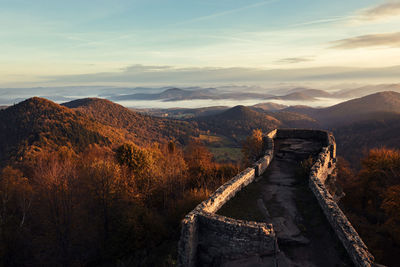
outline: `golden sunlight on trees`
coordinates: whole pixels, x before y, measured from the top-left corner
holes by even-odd
[[[146,150],[140,148],[133,144],[124,144],[117,149],[117,153],[116,156],[118,161],[121,165],[125,164],[126,165],[135,173],[139,173],[146,169],[150,167],[151,163],[151,158],[149,154]]]
[[[202,143],[192,142],[185,150],[171,142],[167,144],[155,143],[147,147],[139,147],[133,144],[125,144],[115,149],[93,145],[78,153],[67,147],[61,147],[53,152],[42,150],[34,154],[32,160],[2,168],[0,175],[0,266],[22,266],[26,265],[43,266],[97,266],[99,262],[104,262],[129,266],[171,266],[176,255],[176,243],[179,236],[179,223],[183,216],[224,182],[234,176],[239,170],[237,166],[230,164],[218,164],[214,162],[211,154]]]
[[[380,149],[372,149],[362,161],[362,167],[358,174],[354,174],[343,160],[339,158],[338,165],[338,180],[342,187],[346,195],[341,201],[341,205],[348,216],[378,261],[389,266],[393,266],[397,263],[400,250],[400,233],[399,229],[400,221],[400,150],[382,148]]]
[[[388,188],[386,192],[385,197],[382,203],[381,208],[384,210],[386,218],[387,218],[384,224],[385,229],[392,237],[397,244],[400,244],[400,189],[400,185],[396,185]]]
[[[261,130],[260,129],[256,129],[254,130],[253,130],[251,135],[247,137],[243,144],[242,148],[243,158],[244,156],[244,161],[247,165],[252,163],[258,159],[262,154],[263,152],[263,134]]]
[[[48,153],[41,153],[36,159],[33,171],[33,180],[36,185],[37,192],[40,197],[39,201],[43,205],[39,212],[41,217],[46,218],[44,225],[48,224],[48,230],[47,234],[53,249],[56,254],[60,255],[59,259],[64,267],[71,265],[71,250],[73,239],[74,216],[76,211],[75,206],[78,200],[74,197],[77,189],[78,175],[75,160],[76,155],[72,151],[67,148],[61,148],[58,152]]]

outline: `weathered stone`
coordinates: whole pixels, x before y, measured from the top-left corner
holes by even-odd
[[[325,186],[325,182],[335,169],[336,157],[336,144],[333,135],[325,131],[296,129],[280,129],[269,132],[263,139],[265,146],[265,155],[256,162],[252,167],[245,170],[220,187],[206,200],[201,203],[182,220],[182,227],[178,250],[178,266],[196,266],[197,264],[207,266],[214,266],[229,262],[234,266],[239,263],[243,263],[245,258],[259,259],[263,256],[271,256],[277,264],[291,266],[290,261],[280,253],[277,244],[277,237],[272,224],[261,223],[238,220],[214,214],[239,191],[253,181],[267,169],[274,156],[274,139],[292,139],[288,148],[283,150],[284,154],[296,152],[292,155],[307,157],[315,148],[310,149],[310,146],[303,146],[304,142],[293,143],[293,139],[306,139],[321,144],[320,151],[311,169],[309,179],[309,185],[332,228],[342,243],[348,254],[356,266],[374,266],[374,259],[368,249],[334,200]],[[270,258],[263,263],[271,264]],[[296,240],[300,243],[306,242],[306,240]]]

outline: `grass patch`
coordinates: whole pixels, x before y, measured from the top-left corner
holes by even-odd
[[[215,135],[210,135],[200,134],[199,137],[200,140],[208,143],[213,143],[217,142],[220,143],[223,141],[223,137]]]
[[[257,200],[261,198],[262,191],[259,183],[261,182],[254,182],[250,184],[239,192],[220,209],[217,214],[236,219],[252,221],[263,222],[265,221],[264,215],[262,213],[259,209],[257,204]]]
[[[218,162],[237,162],[241,160],[243,156],[240,148],[226,147],[208,147],[208,148],[213,155],[215,160]]]

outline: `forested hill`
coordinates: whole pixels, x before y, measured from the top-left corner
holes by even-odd
[[[21,160],[26,156],[44,149],[51,150],[64,146],[71,148],[77,152],[82,151],[92,144],[115,146],[127,142],[133,142],[141,146],[148,145],[152,142],[166,142],[170,140],[184,141],[187,135],[195,135],[195,129],[190,123],[181,121],[156,118],[139,114],[106,100],[94,99],[84,99],[71,102],[63,106],[42,98],[34,97],[0,111],[0,162],[7,160]]]
[[[109,144],[114,140],[119,138],[117,134],[111,134],[107,128],[92,120],[65,107],[63,107],[46,99],[34,97],[0,111],[0,161],[7,159],[21,159],[27,153],[38,151],[45,147],[50,149],[61,146],[68,146],[80,151],[92,143],[103,144]],[[109,137],[104,133],[110,133]]]
[[[334,126],[342,125],[371,118],[371,113],[379,113],[383,112],[400,113],[400,93],[389,91],[385,91],[354,99],[326,108],[314,108],[302,106],[296,106],[285,109],[287,111],[305,114],[319,121],[321,125]]]
[[[338,146],[338,154],[344,157],[351,162],[354,168],[358,168],[361,167],[360,163],[360,154],[364,154],[372,148],[383,148],[381,147],[400,149],[400,113],[375,113],[368,116],[370,118],[340,127],[333,129]]]
[[[80,113],[84,114],[98,122],[127,132],[134,137],[137,143],[142,144],[148,144],[152,142],[165,142],[171,140],[177,140],[184,144],[186,136],[190,136],[197,135],[197,130],[193,124],[185,121],[168,119],[144,115],[130,110],[120,105],[104,99],[94,98],[86,98],[64,103],[63,106],[70,108]]]
[[[266,131],[271,130],[280,126],[281,122],[273,117],[257,111],[253,110],[248,107],[242,106],[237,106],[215,115],[205,116],[193,119],[194,122],[195,120],[198,124],[200,129],[213,131],[213,132],[227,136],[232,136],[236,135],[241,136],[246,136],[250,134],[253,129],[260,129],[266,132]]]

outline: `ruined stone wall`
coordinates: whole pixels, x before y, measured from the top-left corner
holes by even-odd
[[[325,182],[335,169],[336,159],[336,143],[332,133],[324,131],[314,130],[290,129],[280,129],[274,134],[277,139],[297,138],[302,139],[310,139],[322,142],[322,147],[317,159],[310,171],[309,185],[331,226],[342,243],[353,262],[357,266],[374,266],[374,258],[358,234],[339,207],[325,186]]]
[[[195,266],[198,261],[210,264],[221,258],[232,259],[236,256],[253,255],[265,255],[277,252],[276,236],[272,225],[268,224],[237,220],[214,214],[238,192],[266,170],[273,158],[274,152],[274,139],[285,139],[289,138],[304,139],[309,139],[321,142],[322,147],[317,159],[310,172],[309,185],[330,224],[356,266],[373,266],[373,256],[369,253],[368,249],[325,187],[325,182],[335,169],[336,157],[336,145],[333,135],[325,131],[293,129],[279,129],[271,132],[264,136],[265,150],[265,155],[258,160],[252,167],[245,170],[220,187],[206,200],[201,203],[183,219],[182,224],[181,236],[178,249],[178,266]]]
[[[262,254],[268,251],[267,247],[275,247],[276,237],[271,225],[260,223],[248,222],[237,220],[214,214],[218,210],[238,192],[266,170],[273,157],[273,140],[266,137],[265,142],[265,155],[260,158],[252,167],[248,168],[237,175],[217,189],[209,198],[201,203],[182,220],[182,226],[181,235],[178,247],[178,266],[195,266],[198,255],[197,250],[201,245],[205,246],[205,240],[211,241],[211,244],[222,244],[221,240],[233,240],[234,233],[237,233],[237,240],[242,240],[246,245],[240,246],[235,242],[224,246],[223,254],[212,256],[217,257],[227,256],[234,253],[238,255],[246,255],[250,251],[254,254]],[[209,235],[218,236],[219,239],[199,239],[199,236],[207,236]],[[203,252],[203,260],[210,256],[205,256]],[[247,238],[242,234],[247,232]],[[219,230],[218,235],[215,235],[217,229]],[[254,242],[254,247],[249,244]]]
[[[198,221],[199,228],[198,237],[197,260],[202,265],[219,266],[224,260],[234,260],[249,256],[260,255],[274,255],[277,251],[276,236],[271,224],[253,222],[238,220],[215,214],[198,214]]]
[[[311,169],[309,180],[309,186],[316,197],[324,213],[336,234],[341,241],[353,262],[357,266],[374,266],[374,258],[358,234],[334,200],[334,199],[325,186],[325,182],[330,174],[334,171],[336,159],[336,144],[331,133],[326,133],[329,135],[328,142],[321,150],[317,160]]]

